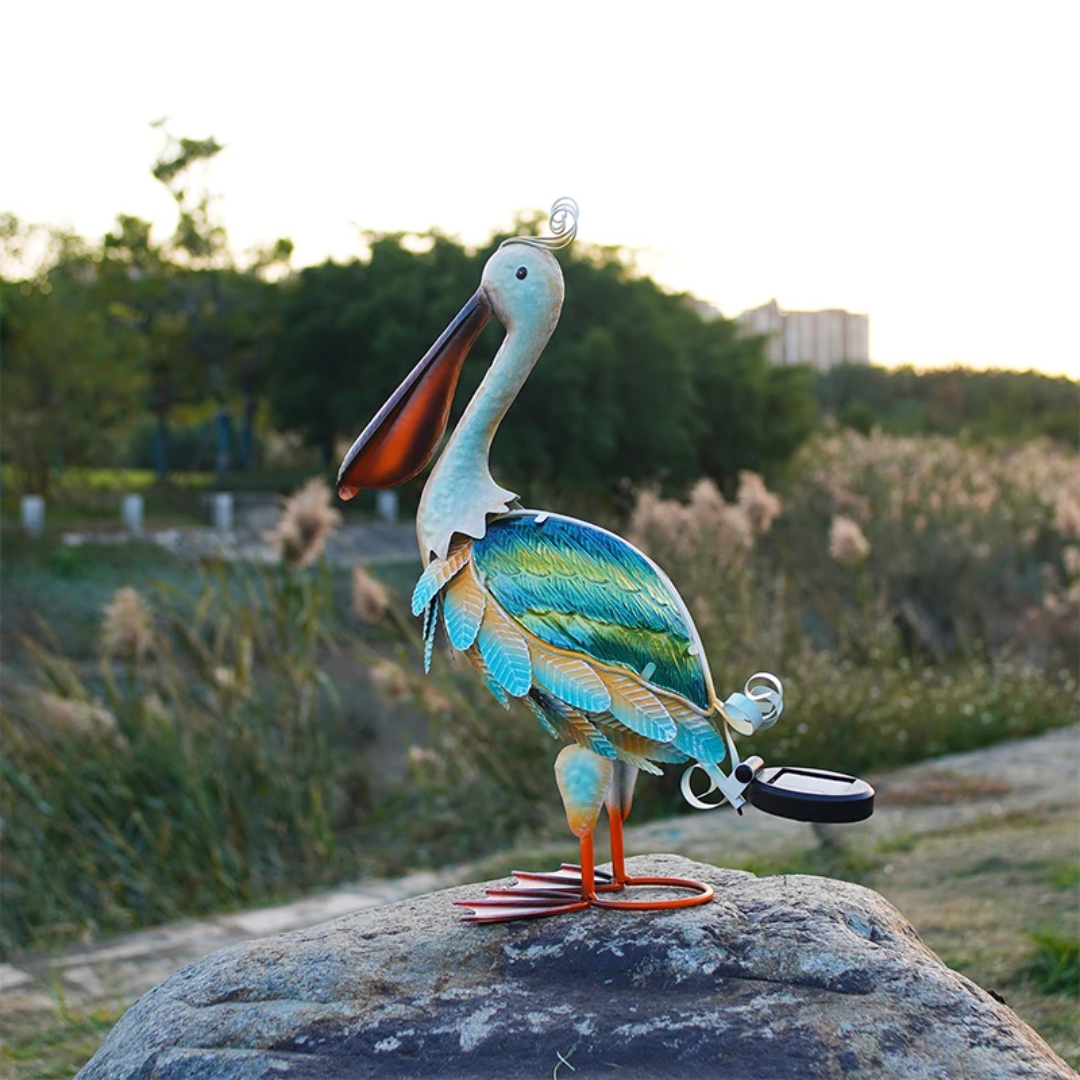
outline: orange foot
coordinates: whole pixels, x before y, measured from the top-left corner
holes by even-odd
[[[594,885],[591,890],[584,888],[580,865],[563,864],[559,871],[548,873],[514,872],[515,884],[507,889],[489,889],[485,898],[471,901],[457,900],[455,904],[470,909],[470,914],[463,916],[463,921],[473,923],[499,922],[561,914],[596,907],[624,910],[665,910],[695,906],[709,902],[714,896],[713,886],[691,879],[651,877],[627,878],[620,882],[604,870],[593,870]],[[597,894],[617,892],[628,886],[665,887],[689,890],[693,895],[665,899],[634,900],[610,899]]]
[[[463,915],[463,922],[494,922],[554,915],[586,909],[593,901],[585,897],[580,864],[563,863],[559,870],[551,872],[537,872],[513,871],[514,885],[503,889],[488,889],[486,898],[468,901],[454,900],[456,905],[471,909],[471,914]],[[614,891],[623,888],[608,871],[594,869],[595,891]]]

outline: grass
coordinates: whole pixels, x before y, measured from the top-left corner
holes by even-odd
[[[1076,899],[1080,900],[1080,860],[1068,860],[1047,861],[1037,860],[1029,864],[1029,868],[1035,871],[1041,880],[1045,881],[1056,889],[1071,890],[1078,895]]]
[[[1037,950],[1031,960],[1022,970],[1022,974],[1032,979],[1041,994],[1060,995],[1080,996],[1080,941],[1075,937],[1068,937],[1054,930],[1045,930],[1030,934]]]
[[[97,658],[102,614],[119,587],[130,586],[148,597],[164,589],[182,600],[186,593],[194,604],[193,591],[209,572],[216,575],[239,598],[252,574],[247,568],[226,564],[198,563],[148,542],[70,547],[53,536],[34,541],[13,530],[3,535],[3,557],[0,561],[0,626],[6,662],[19,664],[25,656],[21,639],[38,635],[43,622],[57,636],[61,650],[71,659],[89,661]],[[379,566],[378,575],[395,595],[408,596],[416,576],[416,563],[411,560]],[[336,611],[348,612],[350,601],[350,570],[341,567],[328,569],[329,585]]]
[[[7,916],[8,947],[41,947],[87,934],[99,935],[228,906],[266,902],[350,877],[459,863],[487,851],[511,848],[520,834],[559,835],[549,768],[558,747],[517,709],[505,714],[467,672],[438,657],[431,678],[420,675],[415,630],[404,609],[415,566],[380,569],[393,592],[392,617],[384,627],[361,627],[349,613],[350,575],[346,570],[259,573],[238,565],[193,564],[149,545],[74,548],[23,541],[8,547],[0,574],[6,666],[24,682],[107,709],[116,717],[123,753],[108,741],[78,741],[48,729],[32,694],[21,699],[21,718],[6,722],[8,847]],[[1047,675],[1030,668],[979,664],[953,674],[848,668],[838,685],[825,659],[816,655],[795,678],[791,714],[828,722],[784,721],[768,739],[775,755],[858,772],[1031,733],[1073,718],[1068,694],[1047,695]],[[158,601],[154,647],[169,663],[117,667],[111,683],[100,665],[101,613],[121,584]],[[635,822],[681,810],[678,768],[639,786]],[[801,867],[805,873],[867,874],[839,851]],[[43,652],[18,652],[19,635],[36,631],[41,618],[55,628],[56,641]],[[898,699],[916,678],[920,711],[897,717]],[[368,678],[375,662],[401,683],[389,696]],[[372,734],[388,733],[378,757],[370,751]],[[417,742],[422,756],[409,765],[409,742]],[[10,715],[13,686],[4,690]]]
[[[5,630],[34,629],[40,613],[60,628],[55,640],[6,657],[9,670],[0,722],[5,744],[4,817],[14,823],[6,837],[3,948],[38,948],[211,911],[278,900],[300,891],[354,877],[460,861],[484,848],[504,846],[522,824],[545,816],[537,793],[508,803],[507,790],[521,790],[518,773],[502,770],[501,751],[517,761],[535,760],[534,749],[553,757],[543,733],[480,697],[479,689],[439,659],[436,697],[413,669],[419,653],[413,628],[360,627],[348,613],[350,575],[324,565],[298,572],[211,564],[199,568],[138,544],[129,549],[87,548],[70,561],[65,548],[28,547],[3,565]],[[414,777],[414,789],[387,790],[384,766],[366,752],[377,723],[418,732],[449,706],[463,722],[441,727],[444,752]],[[103,662],[101,612],[120,580],[159,597],[145,632],[149,654]],[[402,678],[401,690],[380,691],[367,677],[376,663]],[[91,735],[70,728],[71,716],[105,717],[110,726]],[[463,831],[461,821],[478,806],[482,828]],[[463,757],[458,740],[467,740],[471,757],[489,755],[483,768]],[[547,781],[547,770],[533,771],[532,789]],[[373,804],[372,783],[381,783],[381,803]]]
[[[93,1055],[124,1010],[102,1008],[85,1011],[71,1011],[62,1002],[57,1004],[55,1014],[17,1021],[12,1017],[6,1017],[3,1026],[4,1037],[0,1045],[0,1076],[5,1080],[69,1080]]]
[[[61,489],[125,492],[143,491],[157,484],[157,474],[151,469],[112,467],[89,467],[75,466],[63,470],[55,478],[56,486]],[[214,474],[209,472],[175,472],[170,475],[169,482],[177,487],[208,487],[214,482]],[[15,486],[19,483],[19,473],[12,465],[6,464],[0,467],[0,481],[6,490]]]
[[[765,853],[740,861],[733,868],[746,870],[760,877],[782,874],[800,874],[835,878],[861,884],[868,884],[884,861],[880,852],[864,850],[833,842],[792,852],[776,853]]]
[[[1053,885],[1058,868],[1080,864],[1080,840],[1071,811],[1053,813],[1041,812],[1006,815],[977,824],[913,838],[905,850],[888,843],[866,854],[877,865],[853,878],[883,894],[910,920],[923,939],[947,964],[999,996],[1028,1023],[1073,1067],[1080,1065],[1080,988],[1077,984],[1080,913],[1075,887]],[[1030,858],[1033,851],[1043,853],[1040,859]],[[835,876],[846,877],[841,866]]]
[[[52,540],[32,541],[18,535],[4,537],[3,558],[0,562],[0,629],[3,633],[5,658],[10,662],[19,662],[21,637],[38,633],[42,621],[52,628],[65,655],[78,660],[90,660],[96,657],[102,613],[118,588],[129,586],[149,595],[159,583],[178,588],[191,586],[192,563],[149,543],[134,543],[121,546],[99,546],[69,547]]]

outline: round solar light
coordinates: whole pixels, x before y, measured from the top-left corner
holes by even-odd
[[[835,823],[849,823],[867,819],[873,814],[875,794],[874,788],[865,781],[845,774],[815,769],[779,766],[761,769],[746,790],[746,798],[752,805],[771,815],[806,822]]]

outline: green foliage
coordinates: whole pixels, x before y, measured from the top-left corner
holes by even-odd
[[[85,282],[93,264],[83,252],[63,245],[62,260],[36,279],[15,283],[0,280],[0,345],[4,360],[4,391],[0,399],[0,451],[21,469],[23,489],[46,494],[52,470],[66,463],[111,456],[109,433],[125,423],[138,409],[146,384],[147,347],[139,335],[112,319],[107,305]]]
[[[211,197],[205,188],[197,193],[192,191],[190,175],[193,166],[213,159],[224,147],[212,137],[205,139],[176,138],[166,131],[164,120],[153,125],[165,130],[166,144],[152,170],[152,175],[167,188],[177,204],[179,219],[172,241],[173,252],[183,255],[192,266],[211,265],[228,259],[227,239],[224,227],[212,219],[210,207]]]
[[[33,309],[39,331],[35,356],[50,350],[60,371],[131,388],[116,398],[110,415],[88,418],[84,427],[100,436],[93,447],[73,438],[61,449],[68,464],[123,460],[126,436],[139,427],[138,461],[153,461],[162,479],[172,463],[193,464],[189,448],[168,445],[178,408],[194,407],[208,423],[200,467],[211,455],[219,473],[234,459],[246,470],[255,460],[254,420],[268,398],[279,426],[300,432],[330,466],[338,440],[355,436],[476,287],[484,262],[502,236],[475,253],[443,235],[370,234],[368,256],[341,266],[330,262],[287,276],[292,243],[283,239],[254,253],[249,271],[237,271],[223,227],[212,219],[207,189],[198,187],[193,168],[211,161],[222,149],[216,141],[168,138],[153,173],[176,198],[180,220],[172,240],[156,242],[146,221],[123,214],[98,246],[54,234],[40,258],[42,291],[56,294]],[[576,246],[564,259],[568,298],[560,327],[494,447],[495,467],[517,481],[610,499],[629,481],[679,485],[704,472],[730,487],[739,468],[770,469],[788,459],[815,422],[808,371],[767,366],[759,342],[741,339],[727,320],[705,321],[687,297],[669,295],[634,272],[617,251]],[[33,448],[16,430],[4,451],[42,486],[60,454],[57,433],[82,425],[88,411],[53,394],[48,400],[65,424],[26,424],[43,445]],[[499,344],[501,328],[490,326],[464,371],[454,414],[459,416]],[[29,316],[19,308],[8,317],[9,351],[30,350]],[[17,254],[27,248],[12,218],[4,219],[4,244]],[[31,383],[22,363],[7,374],[20,404]],[[61,339],[61,326],[80,344],[77,367]],[[32,294],[39,284],[17,280],[12,295]],[[239,404],[244,415],[239,426],[221,419]],[[120,360],[129,364],[132,382],[116,380]],[[63,295],[53,289],[59,276],[66,282]]]
[[[1022,973],[1034,980],[1041,993],[1070,995],[1074,998],[1080,995],[1080,940],[1052,931],[1032,933],[1031,937],[1036,946],[1036,952]]]
[[[284,238],[254,254],[249,271],[237,271],[224,228],[212,215],[210,194],[192,170],[212,160],[223,148],[214,140],[176,139],[166,133],[166,145],[152,172],[175,197],[179,218],[172,240],[156,243],[147,221],[119,214],[115,228],[96,245],[56,231],[24,226],[9,214],[0,218],[5,399],[3,454],[22,471],[22,487],[43,492],[52,471],[63,465],[123,461],[128,435],[149,412],[154,415],[153,455],[160,480],[167,475],[169,423],[177,407],[212,403],[219,412],[212,459],[220,474],[234,461],[244,470],[254,465],[254,430],[276,327],[278,290],[268,278],[287,272],[293,244]],[[229,425],[226,411],[238,403],[243,414],[239,425]]]
[[[1045,435],[1075,448],[1080,440],[1078,413],[1079,396],[1077,383],[1065,377],[1052,377],[1033,371],[969,370],[961,367],[919,372],[908,366],[890,370],[874,366],[842,364],[816,376],[813,389],[822,411],[836,417],[840,423],[868,435],[874,425],[889,433],[957,435],[964,431],[983,439],[996,438],[1023,439]]]
[[[684,297],[667,294],[649,279],[638,277],[614,252],[579,247],[564,257],[567,297],[560,324],[496,440],[493,453],[495,473],[542,486],[556,482],[563,491],[582,490],[608,495],[625,481],[681,484],[705,472],[730,485],[739,468],[769,469],[788,459],[811,429],[815,416],[808,371],[769,367],[757,342],[738,338],[732,323],[719,319],[707,323]],[[417,239],[393,234],[373,238],[369,260],[307,268],[286,289],[270,394],[276,420],[329,452],[337,437],[357,434],[476,287],[491,246],[473,255],[439,233]],[[501,328],[492,326],[482,336],[463,372],[454,412],[458,416],[480,381],[500,340]]]
[[[171,459],[190,460],[190,446],[170,448],[170,430],[180,420],[206,422],[206,447],[218,475],[258,464],[255,430],[259,415],[303,436],[330,468],[340,439],[353,439],[476,286],[484,261],[503,236],[473,252],[445,235],[369,234],[365,258],[290,272],[292,242],[283,238],[252,251],[242,271],[202,174],[224,148],[214,139],[175,138],[160,121],[166,142],[151,171],[177,203],[178,222],[171,238],[158,240],[147,222],[125,214],[98,244],[65,233],[24,227],[11,215],[0,215],[5,382],[2,455],[21,470],[20,486],[44,491],[58,466],[130,462],[130,436],[140,428],[138,460],[153,460],[160,479],[166,479]],[[740,468],[776,476],[816,425],[819,409],[858,431],[970,433],[980,438],[1045,435],[1077,445],[1077,384],[1030,373],[949,371],[924,373],[847,364],[823,373],[766,364],[759,340],[740,338],[729,320],[704,320],[691,298],[671,295],[637,273],[619,250],[587,247],[580,242],[562,256],[568,292],[561,324],[494,446],[494,468],[519,490],[558,490],[612,513],[631,484],[658,484],[671,491],[704,474],[731,494]],[[499,343],[499,328],[488,328],[463,372],[454,415],[459,415]],[[543,217],[526,214],[517,227],[538,232]]]

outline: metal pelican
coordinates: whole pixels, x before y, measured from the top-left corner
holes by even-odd
[[[486,263],[479,288],[351,447],[339,471],[338,494],[347,500],[363,489],[396,487],[418,474],[433,457],[447,427],[451,401],[464,358],[492,315],[506,328],[504,341],[425,484],[416,522],[424,569],[412,597],[413,614],[422,615],[426,666],[440,621],[452,646],[468,658],[495,697],[507,706],[514,698],[527,706],[547,733],[570,742],[558,755],[555,772],[571,829],[580,838],[581,862],[550,874],[515,873],[516,885],[468,903],[470,921],[486,922],[554,914],[590,907],[649,909],[703,904],[713,897],[710,885],[683,879],[635,879],[626,874],[622,825],[630,810],[638,770],[657,774],[664,763],[700,765],[729,802],[740,806],[742,785],[718,770],[729,752],[737,766],[730,728],[746,734],[774,722],[782,707],[782,687],[769,675],[722,703],[716,693],[702,643],[686,605],[662,570],[625,540],[599,527],[561,515],[518,508],[515,493],[494,482],[488,456],[496,432],[556,327],[564,300],[564,277],[553,251],[572,242],[577,228],[577,205],[562,199],[553,206],[550,238],[523,236],[506,240]],[[603,808],[607,807],[613,871],[596,870],[592,835]],[[633,885],[672,886],[687,894],[664,899],[624,900],[616,894]],[[684,793],[697,805],[704,805],[692,793],[684,776]],[[752,777],[757,758],[739,766]]]

